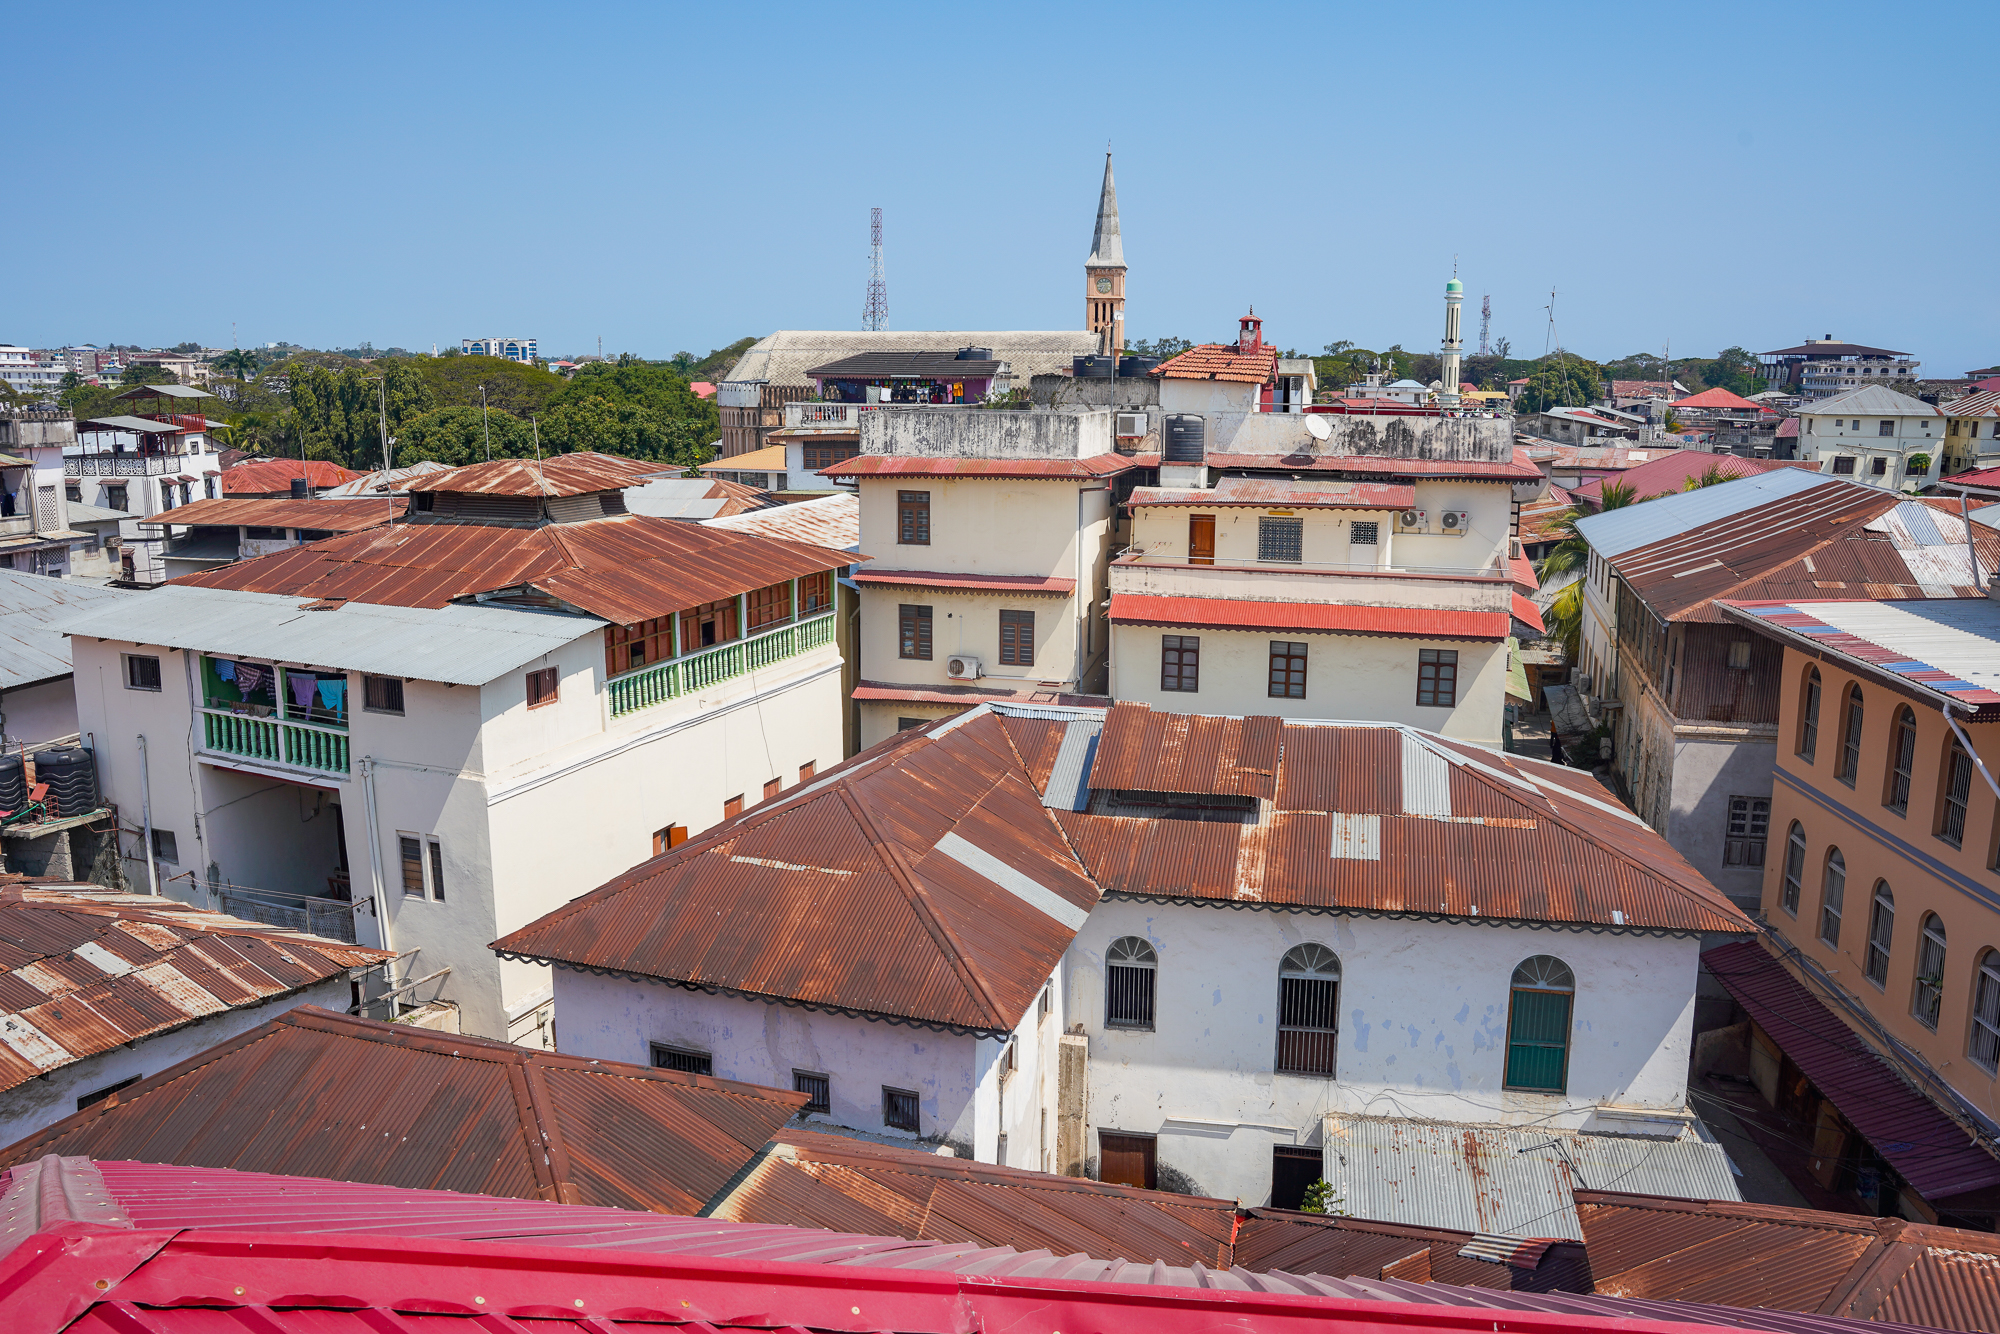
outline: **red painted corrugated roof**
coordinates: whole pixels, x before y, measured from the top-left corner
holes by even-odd
[[[1670,406],[1677,408],[1700,409],[1729,409],[1755,412],[1764,411],[1760,406],[1724,388],[1716,387],[1673,402]]]
[[[1513,618],[1528,626],[1538,634],[1546,633],[1546,628],[1539,608],[1528,598],[1517,592],[1512,597],[1511,610]]]
[[[822,477],[906,476],[911,477],[976,477],[1034,479],[1069,479],[1088,480],[1117,474],[1142,466],[1135,456],[1108,453],[1073,459],[998,459],[951,457],[929,457],[862,454],[819,470]]]
[[[1075,581],[1071,579],[1022,575],[974,574],[903,570],[879,570],[865,567],[853,576],[858,584],[888,587],[920,587],[976,592],[1013,593],[1031,595],[1067,596],[1075,589]]]
[[[1952,475],[1944,480],[1948,486],[1961,486],[1987,488],[2000,490],[2000,467],[1991,467],[1983,469],[1969,470]]]
[[[2000,1184],[2000,1160],[1971,1142],[1968,1132],[1907,1082],[1828,1006],[1820,1001],[1756,940],[1743,940],[1708,950],[1701,956],[1704,965],[1880,1155],[1931,1202]]]
[[[1507,638],[1509,617],[1506,613],[1455,611],[1440,609],[1129,594],[1113,594],[1108,618],[1112,623],[1225,629],[1272,630],[1306,633],[1340,633],[1399,637],[1498,640]]]
[[[220,473],[222,491],[226,495],[252,495],[287,492],[293,479],[303,476],[311,488],[330,488],[366,476],[327,461],[266,458],[248,460]]]
[[[1700,451],[1673,449],[1647,462],[1627,469],[1614,478],[1593,477],[1576,488],[1574,494],[1594,502],[1601,499],[1603,487],[1608,483],[1631,487],[1638,499],[1646,499],[1683,490],[1687,483],[1714,469],[1725,479],[1734,479],[1768,472],[1788,465],[1783,461],[1747,458],[1726,454],[1711,454]]]
[[[1531,594],[1540,588],[1539,578],[1535,570],[1533,561],[1524,554],[1511,558],[1510,563],[1510,573],[1516,587],[1522,593]],[[1524,515],[1524,529],[1526,528]]]

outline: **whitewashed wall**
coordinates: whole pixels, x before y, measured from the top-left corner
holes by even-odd
[[[1093,1155],[1099,1130],[1158,1135],[1158,1161],[1204,1192],[1258,1205],[1269,1197],[1273,1145],[1311,1142],[1325,1111],[1482,1123],[1593,1126],[1598,1103],[1678,1109],[1684,1100],[1699,942],[1631,932],[1590,932],[1105,900],[1069,950],[1071,1017],[1083,1023],[1090,1042],[1088,1118]],[[1578,976],[1566,1096],[1503,1090],[1509,980],[1520,961],[1538,953],[1560,957]],[[1306,940],[1326,944],[1342,959],[1337,1072],[1332,1079],[1274,1073],[1279,963],[1287,949]],[[1160,956],[1154,1032],[1105,1029],[1103,949],[1126,934],[1148,938]]]
[[[59,679],[6,690],[0,698],[0,710],[4,711],[6,744],[26,744],[31,749],[44,742],[75,734],[78,730],[73,678],[66,676]]]
[[[77,1099],[135,1076],[151,1077],[304,1003],[343,1013],[350,1007],[350,985],[343,973],[313,986],[260,1004],[229,1009],[171,1031],[80,1060],[0,1093],[0,1145],[8,1145],[78,1112]]]

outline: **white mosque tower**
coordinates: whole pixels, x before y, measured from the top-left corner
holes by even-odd
[[[1448,409],[1459,407],[1460,401],[1460,374],[1462,349],[1461,324],[1462,282],[1454,275],[1445,288],[1446,321],[1445,334],[1441,349],[1443,366],[1442,383],[1438,401],[1441,407]]]

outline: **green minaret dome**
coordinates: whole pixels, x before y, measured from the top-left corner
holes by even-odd
[[[1454,278],[1447,283],[1446,290],[1447,294],[1462,293],[1463,289],[1461,282]]]

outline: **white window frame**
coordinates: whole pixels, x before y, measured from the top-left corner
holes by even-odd
[[[121,666],[124,685],[126,689],[159,694],[163,689],[164,676],[162,656],[131,653],[121,653]],[[138,660],[149,660],[153,662],[163,684],[152,686],[134,685],[131,664]]]
[[[397,830],[395,834],[398,844],[395,862],[398,869],[398,883],[402,890],[403,901],[446,902],[443,887],[436,882],[442,863],[442,843],[439,834]],[[401,876],[401,868],[404,861],[402,843],[406,839],[414,841],[419,845],[419,857],[423,891],[421,895],[411,893]]]

